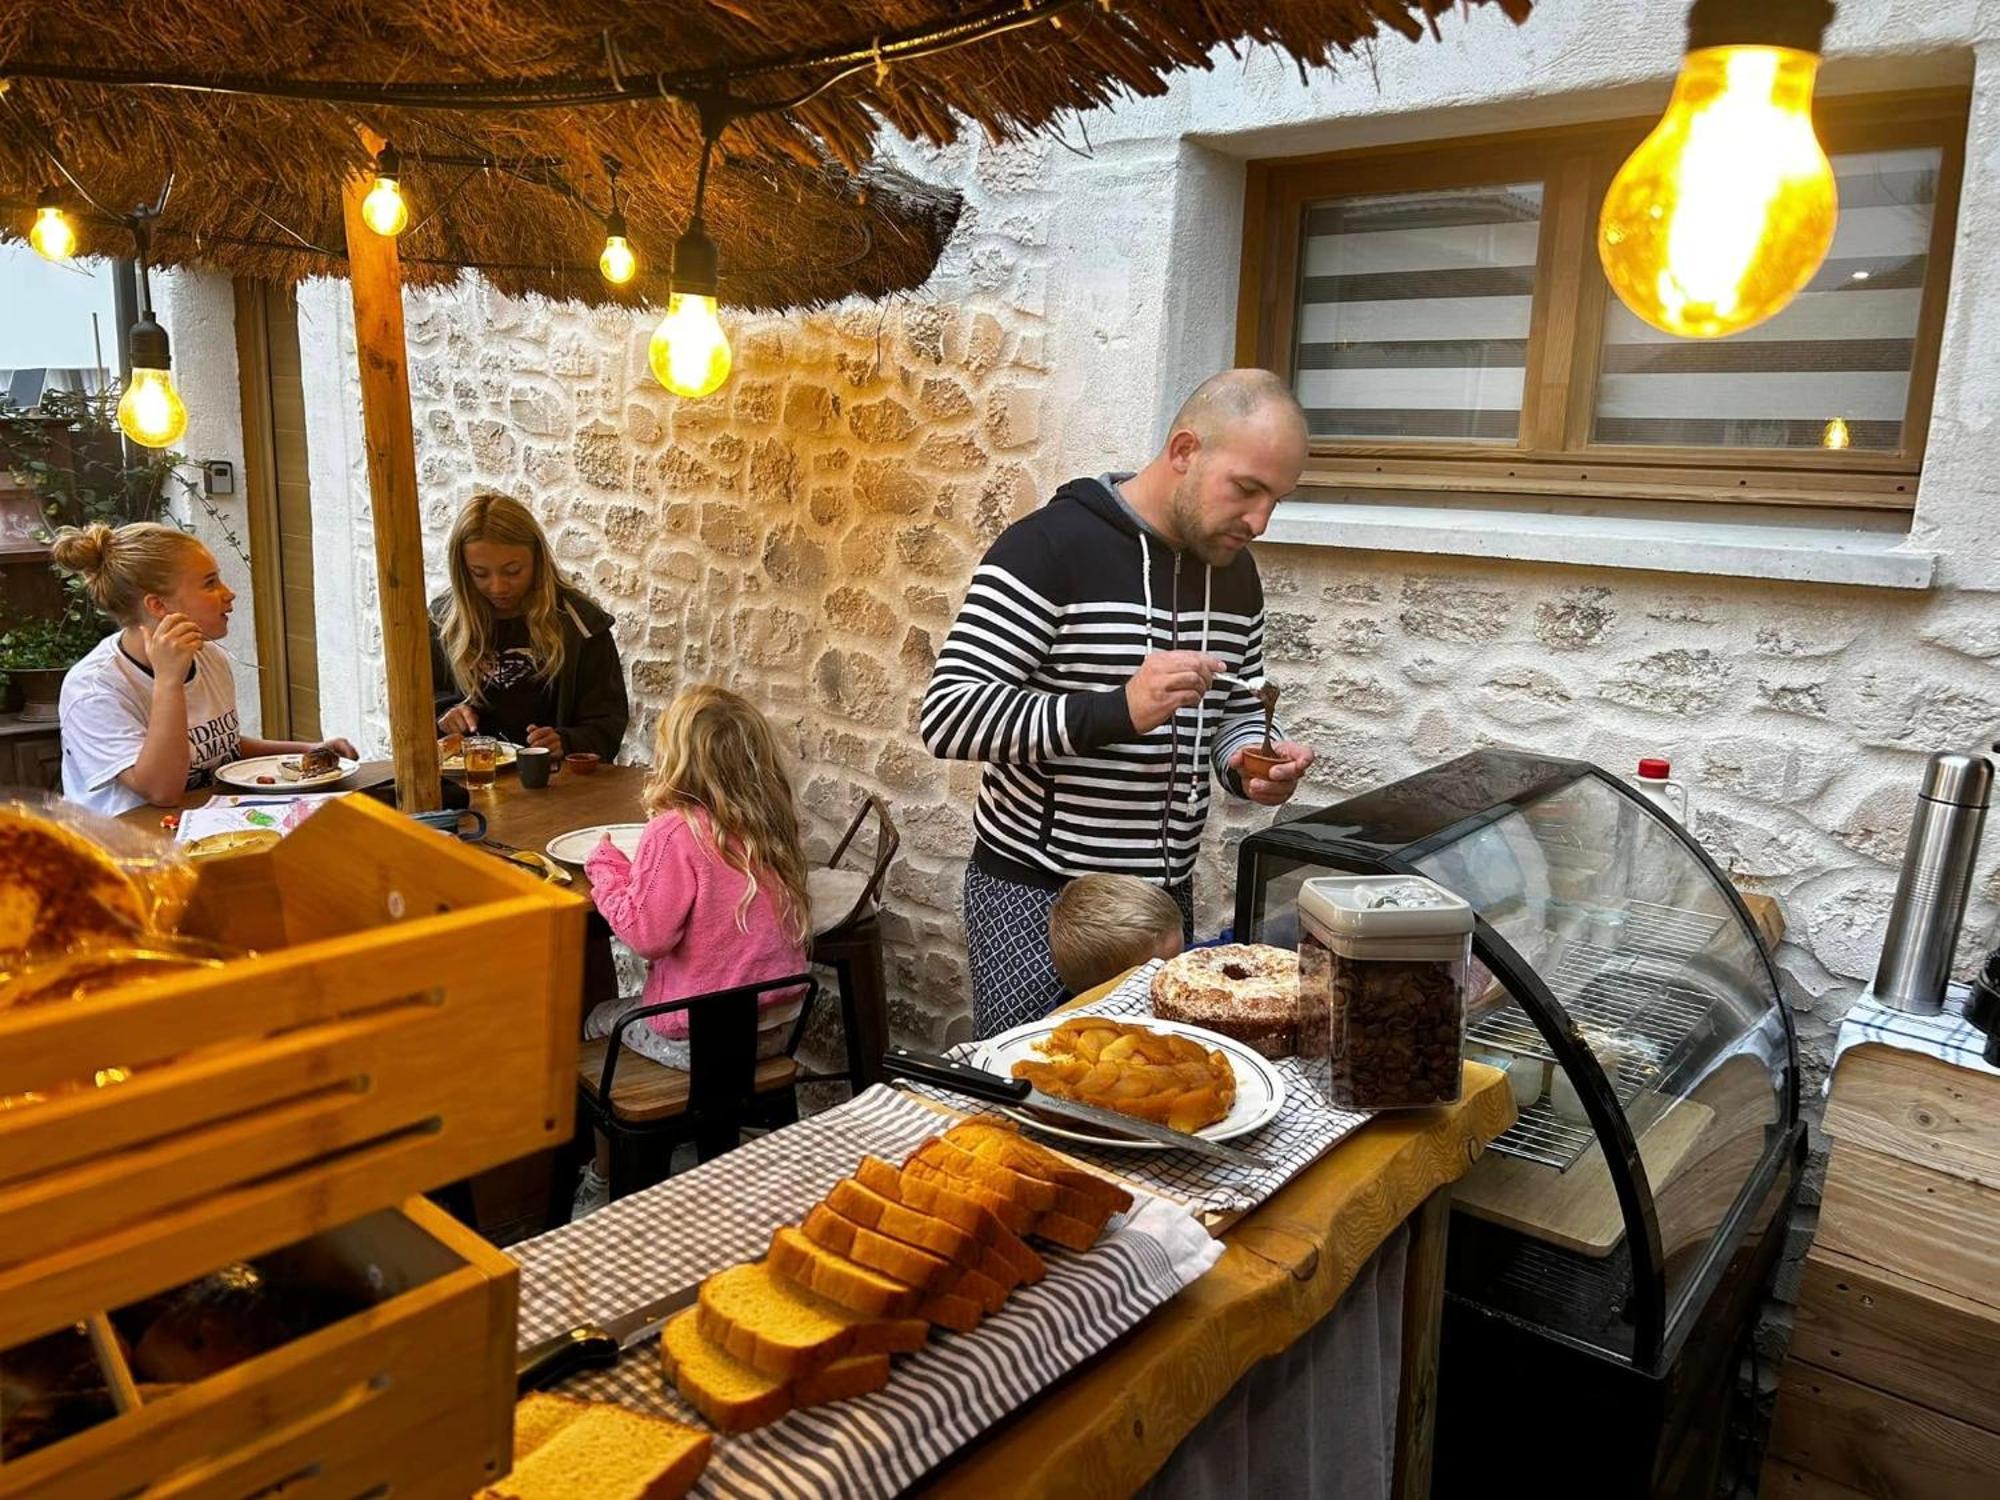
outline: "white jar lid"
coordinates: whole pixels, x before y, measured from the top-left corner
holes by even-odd
[[[1422,877],[1402,875],[1371,876],[1333,875],[1311,878],[1304,883],[1296,900],[1300,916],[1327,937],[1351,939],[1459,937],[1472,931],[1475,921],[1470,903],[1436,883]]]

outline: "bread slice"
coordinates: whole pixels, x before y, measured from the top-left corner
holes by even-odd
[[[936,1160],[913,1156],[904,1166],[904,1176],[918,1180],[931,1182],[969,1199],[988,1210],[1016,1237],[1031,1231],[1039,1215],[1003,1192],[956,1174]]]
[[[1000,1310],[1013,1288],[974,1268],[957,1268],[952,1279],[933,1290],[933,1296],[950,1293],[968,1298],[978,1305],[983,1313],[989,1315]]]
[[[1102,1231],[1104,1223],[1103,1219],[1081,1220],[1062,1213],[1051,1212],[1041,1216],[1034,1231],[1037,1236],[1064,1248],[1080,1253],[1087,1251],[1095,1244]]]
[[[697,1309],[689,1309],[669,1321],[660,1337],[663,1370],[683,1397],[720,1431],[735,1434],[767,1424],[793,1409],[856,1396],[883,1388],[890,1374],[888,1354],[847,1356],[789,1385],[736,1359],[701,1333]]]
[[[930,1296],[918,1310],[919,1315],[935,1325],[960,1333],[970,1333],[977,1329],[984,1316],[984,1310],[976,1300],[957,1291]]]
[[[807,1238],[796,1226],[780,1226],[773,1234],[767,1261],[777,1273],[809,1291],[865,1317],[898,1318],[913,1315],[923,1298],[922,1290],[827,1250]]]
[[[1046,1268],[1035,1251],[988,1208],[961,1193],[941,1174],[926,1176],[908,1173],[872,1155],[863,1159],[854,1179],[875,1194],[941,1219],[972,1234],[987,1252],[980,1269],[1011,1289],[1016,1285],[1041,1281]],[[993,1264],[996,1256],[1009,1274],[996,1276]]]
[[[1081,1219],[1104,1221],[1113,1215],[1130,1211],[1134,1201],[1130,1192],[1102,1175],[1070,1164],[1052,1151],[1022,1134],[1015,1122],[999,1116],[981,1115],[966,1119],[946,1132],[946,1139],[975,1155],[995,1160],[1019,1172],[1046,1180],[1057,1186],[1058,1198],[1052,1210]]]
[[[537,1391],[528,1394],[517,1402],[514,1414],[513,1462],[517,1465],[556,1433],[590,1409],[590,1403],[561,1395]]]
[[[808,1213],[800,1228],[806,1238],[826,1250],[926,1293],[941,1290],[945,1282],[956,1278],[957,1264],[855,1223],[826,1205],[818,1203]]]
[[[691,1488],[708,1461],[713,1440],[709,1433],[677,1422],[597,1403],[552,1434],[507,1476],[480,1493],[485,1500],[643,1500],[678,1500]]]
[[[846,1356],[914,1352],[926,1343],[930,1325],[920,1319],[873,1320],[813,1294],[777,1273],[766,1261],[737,1265],[709,1277],[702,1285],[698,1303],[701,1333],[735,1358],[768,1375],[794,1382]]]
[[[1039,1178],[1028,1176],[998,1162],[978,1157],[942,1136],[926,1142],[915,1155],[919,1158],[931,1162],[953,1175],[1000,1193],[1034,1213],[1050,1211],[1056,1206],[1056,1191],[1054,1185]]]
[[[826,1206],[846,1219],[948,1261],[969,1265],[978,1264],[980,1244],[973,1234],[934,1215],[882,1195],[850,1177],[837,1183],[825,1199]]]
[[[974,1268],[980,1275],[998,1286],[1003,1297],[1009,1294],[1027,1279],[1021,1270],[998,1245],[980,1246],[980,1255]],[[1029,1257],[1035,1253],[1022,1242],[1016,1241]],[[1035,1257],[1038,1265],[1040,1257]]]

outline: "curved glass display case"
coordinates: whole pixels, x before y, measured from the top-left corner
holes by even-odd
[[[1304,879],[1326,870],[1421,873],[1467,899],[1477,911],[1466,1055],[1507,1069],[1520,1117],[1455,1188],[1447,1287],[1445,1424],[1457,1427],[1448,1393],[1453,1343],[1522,1361],[1519,1340],[1541,1340],[1548,1379],[1589,1381],[1607,1367],[1648,1386],[1625,1410],[1651,1409],[1651,1443],[1629,1430],[1616,1443],[1652,1451],[1647,1463],[1687,1462],[1662,1450],[1691,1351],[1720,1369],[1754,1309],[1756,1287],[1782,1239],[1779,1211],[1794,1189],[1802,1155],[1795,1040],[1767,953],[1742,899],[1684,828],[1619,780],[1584,762],[1486,750],[1249,836],[1240,850],[1235,930],[1247,940],[1296,945],[1295,895]],[[1654,1492],[1659,1476],[1633,1473],[1630,1492]]]

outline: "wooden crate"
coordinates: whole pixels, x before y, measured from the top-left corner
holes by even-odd
[[[366,1310],[0,1467],[0,1500],[59,1495],[66,1500],[109,1500],[122,1496],[183,1500],[241,1500],[273,1489],[287,1500],[347,1500],[361,1494],[462,1499],[509,1467],[519,1271],[511,1260],[420,1198],[317,1236],[289,1257],[313,1265],[316,1280],[379,1298]]]
[[[108,990],[75,1002],[0,1014],[0,1096],[72,1088],[33,1106],[0,1111],[0,1349],[358,1218],[420,1192],[564,1140],[572,1128],[584,901],[357,796],[326,806],[269,852],[206,862],[184,927],[256,952],[227,966]],[[109,1087],[73,1087],[108,1065],[132,1069],[129,1081]]]
[[[1988,1496],[2000,1469],[2000,1213],[2000,1078],[1884,1046],[1866,1043],[1842,1054],[1824,1120],[1834,1138],[1815,1241],[1807,1258],[1763,1481],[1770,1494]]]

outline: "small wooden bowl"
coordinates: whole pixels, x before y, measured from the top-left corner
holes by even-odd
[[[1274,769],[1286,763],[1283,756],[1265,753],[1259,749],[1252,748],[1243,751],[1238,762],[1238,771],[1245,784],[1254,779],[1269,780]]]
[[[566,755],[563,762],[565,769],[580,776],[592,775],[601,763],[601,757],[593,753],[581,752]]]

